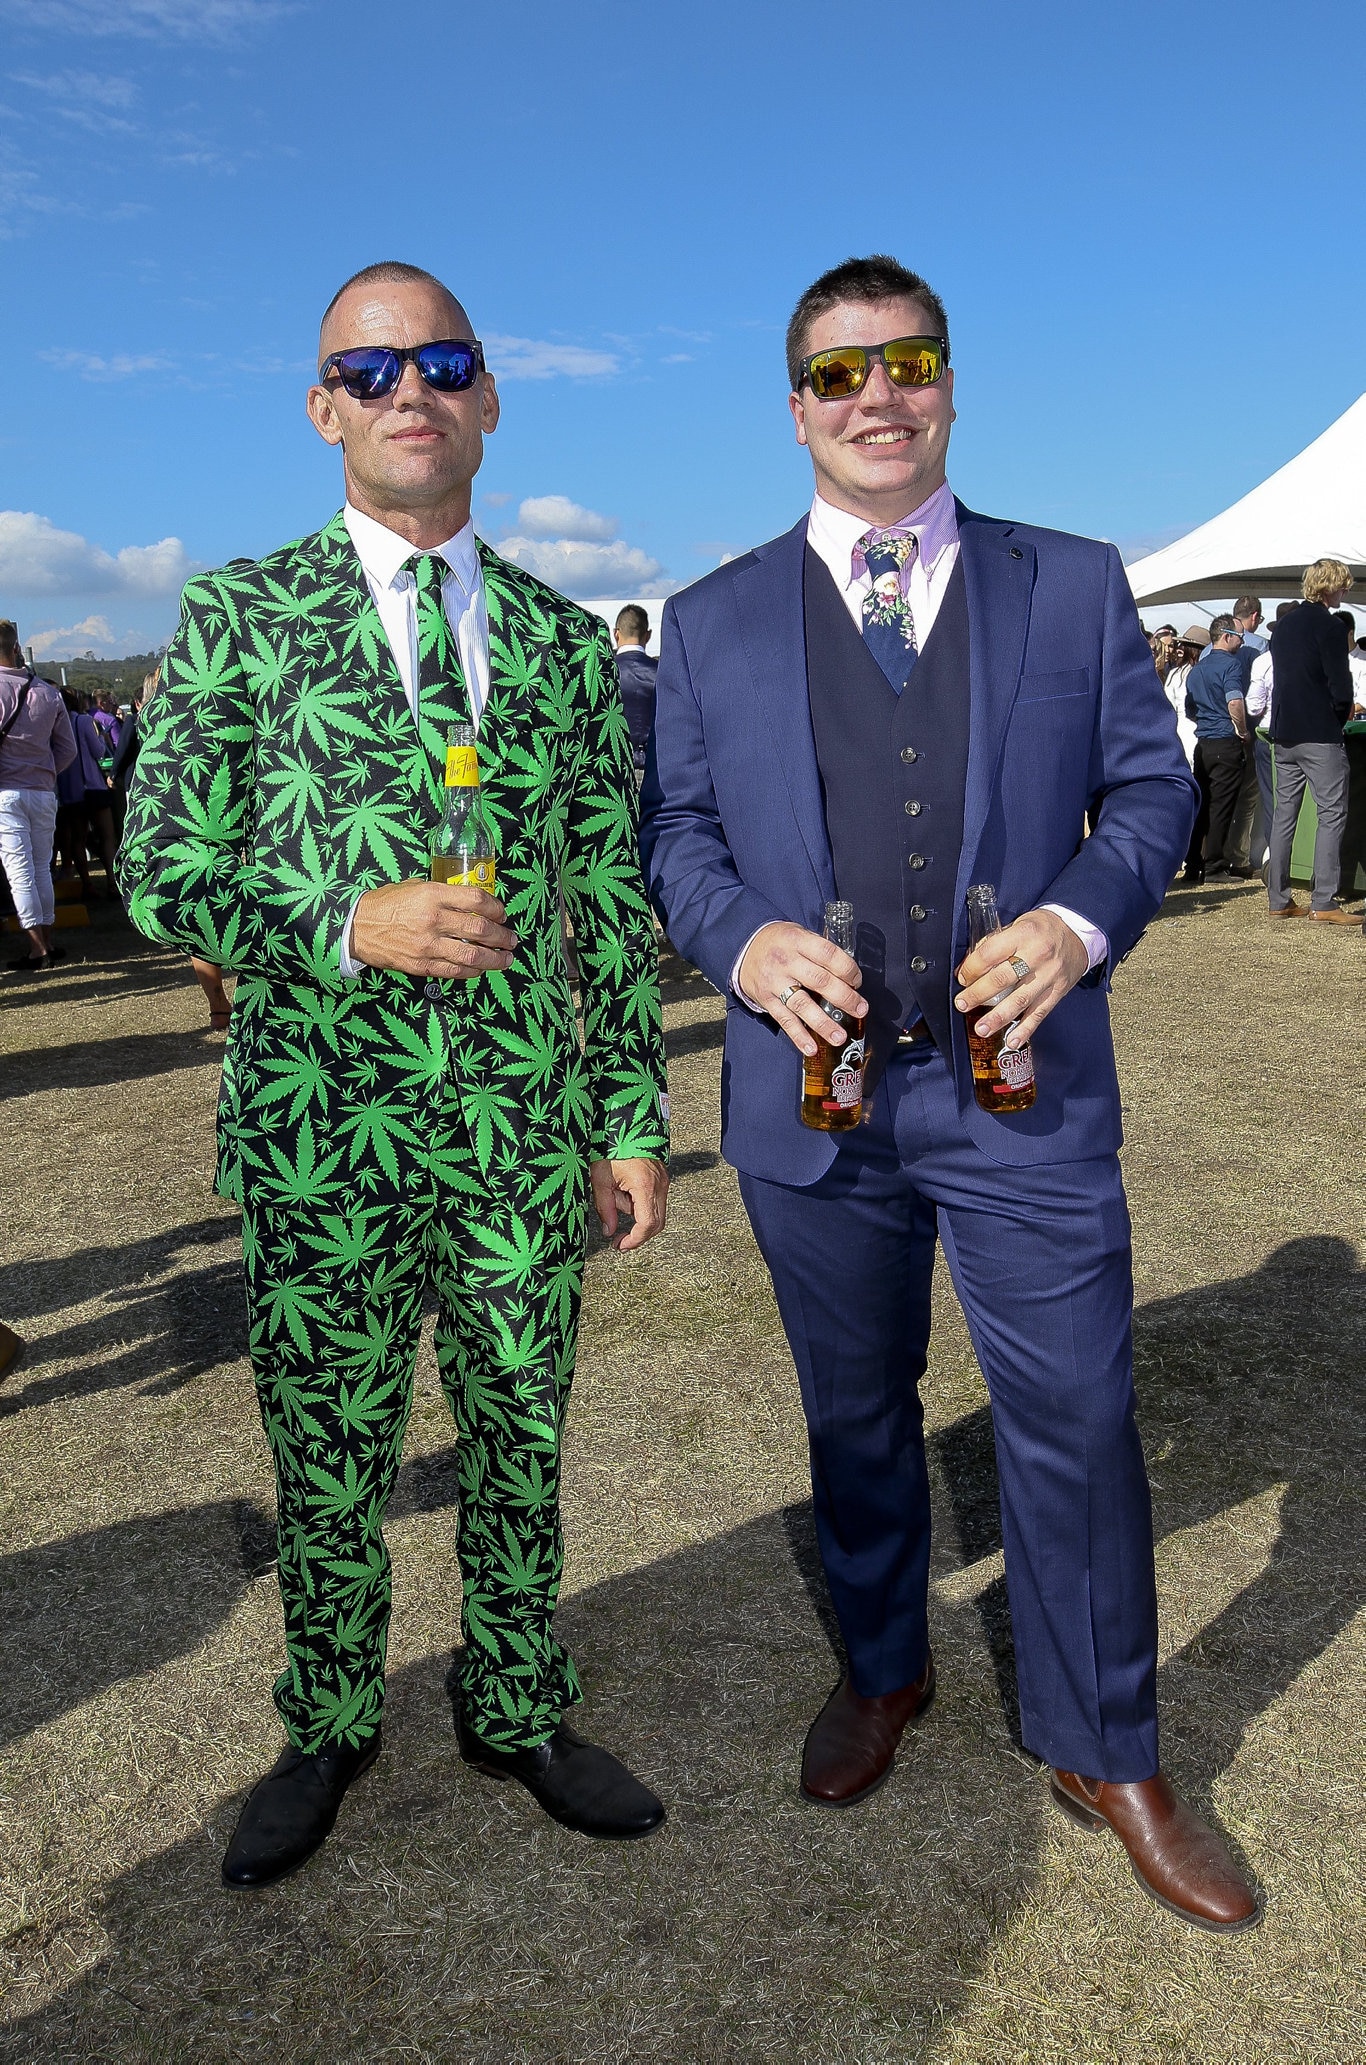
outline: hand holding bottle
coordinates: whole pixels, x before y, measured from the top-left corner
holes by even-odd
[[[381,886],[362,895],[356,907],[350,943],[352,957],[371,966],[419,976],[471,980],[483,972],[507,968],[517,944],[517,935],[506,926],[504,906],[493,895],[472,885],[414,880]]]
[[[842,1045],[849,1036],[822,1007],[821,998],[855,1021],[866,1016],[868,1005],[858,991],[862,973],[852,955],[825,938],[794,923],[774,922],[761,928],[749,944],[738,971],[738,984],[743,996],[774,1019],[800,1053],[809,1057],[818,1052],[814,1033],[832,1045]]]
[[[982,939],[968,954],[956,972],[963,988],[953,1001],[962,1013],[991,1007],[974,1029],[984,1038],[1017,1020],[1007,1042],[1012,1048],[1026,1044],[1041,1022],[1088,971],[1088,952],[1079,937],[1054,911],[1035,909]],[[1012,958],[1024,962],[1027,974],[1011,967]]]

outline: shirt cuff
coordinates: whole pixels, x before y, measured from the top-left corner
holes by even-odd
[[[1087,950],[1088,958],[1088,972],[1092,971],[1109,958],[1109,946],[1107,936],[1098,928],[1073,911],[1056,904],[1048,904],[1041,907],[1055,913],[1075,933]]]
[[[366,964],[356,960],[350,950],[355,913],[364,890],[355,899],[346,918],[339,949],[340,973],[345,980],[354,981],[362,975]]]
[[[767,928],[761,925],[745,942],[734,962],[730,976],[730,990],[745,1008],[755,1015],[766,1015],[764,1007],[756,1003],[745,993],[740,984],[739,973],[744,959],[759,932]]]

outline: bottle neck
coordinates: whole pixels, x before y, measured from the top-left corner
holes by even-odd
[[[480,783],[476,746],[472,744],[448,744],[446,752],[445,785],[448,790],[457,789],[478,790]]]

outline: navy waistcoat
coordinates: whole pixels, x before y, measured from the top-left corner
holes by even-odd
[[[907,687],[897,696],[865,644],[826,566],[808,546],[805,556],[804,608],[809,700],[837,893],[854,905],[857,945],[874,1054],[885,1053],[897,1029],[923,1015],[938,1047],[951,1062],[953,900],[962,842],[969,732],[969,620],[961,556]]]

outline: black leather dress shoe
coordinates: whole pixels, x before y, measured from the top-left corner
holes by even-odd
[[[587,1836],[624,1841],[648,1836],[665,1821],[665,1808],[658,1798],[610,1753],[583,1740],[562,1720],[547,1741],[534,1747],[509,1751],[487,1746],[467,1727],[458,1695],[453,1698],[456,1732],[463,1761],[497,1780],[517,1779],[555,1821]]]
[[[382,1744],[378,1730],[360,1749],[335,1744],[308,1755],[290,1745],[248,1796],[222,1864],[223,1883],[233,1889],[258,1889],[274,1883],[298,1869],[323,1844],[335,1824],[342,1799],[350,1785],[376,1761]]]

